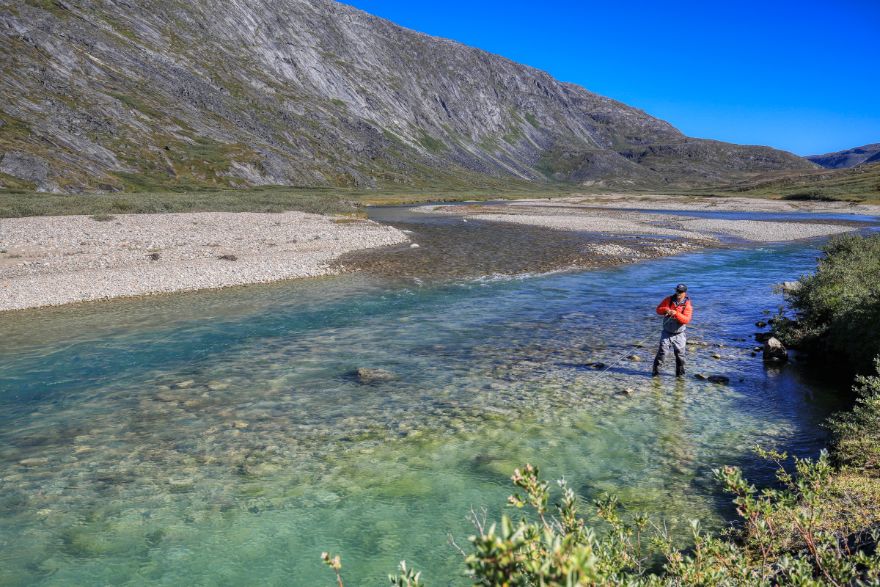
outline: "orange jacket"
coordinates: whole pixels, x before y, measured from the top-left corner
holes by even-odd
[[[690,322],[693,313],[693,309],[689,298],[685,298],[685,301],[683,305],[678,305],[673,302],[673,296],[668,296],[657,306],[656,311],[658,315],[665,315],[668,310],[673,310],[674,314],[672,315],[680,324],[685,325]]]

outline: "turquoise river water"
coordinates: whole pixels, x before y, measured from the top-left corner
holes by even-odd
[[[307,281],[14,313],[0,317],[0,585],[333,585],[333,576],[318,560],[322,550],[342,553],[347,585],[383,585],[401,558],[420,570],[431,585],[464,585],[461,558],[446,540],[451,534],[460,545],[472,531],[467,512],[486,508],[490,519],[502,513],[513,468],[527,462],[538,463],[549,478],[565,476],[586,502],[605,491],[617,493],[628,511],[647,510],[675,530],[696,516],[717,527],[730,517],[729,498],[720,493],[710,470],[725,464],[741,465],[757,482],[770,480],[770,471],[749,452],[756,443],[814,456],[825,440],[820,422],[840,404],[833,393],[805,377],[797,363],[769,370],[753,355],[755,323],[782,303],[770,286],[812,269],[817,255],[816,242],[710,250],[608,269],[506,278],[408,281],[358,274]],[[659,324],[653,308],[675,282],[689,282],[697,315],[690,337],[706,345],[691,347],[691,372],[730,376],[731,385],[647,377]],[[396,379],[364,385],[351,375],[359,367],[387,369]],[[603,373],[586,365],[599,361],[613,366]]]

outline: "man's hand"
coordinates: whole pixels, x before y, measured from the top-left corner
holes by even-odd
[[[666,316],[669,317],[675,315],[675,311],[671,309],[667,309],[666,312]]]

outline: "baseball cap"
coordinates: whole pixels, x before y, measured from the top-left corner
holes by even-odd
[[[675,290],[677,292],[687,292],[687,288],[688,289],[686,285],[682,283],[680,283],[676,285]]]

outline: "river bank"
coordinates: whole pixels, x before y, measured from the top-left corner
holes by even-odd
[[[337,271],[331,263],[341,255],[356,250],[406,243],[407,235],[393,228],[360,218],[334,217],[297,212],[271,213],[214,213],[31,217],[0,220],[0,311],[142,295],[217,288],[331,274]]]
[[[0,219],[0,312],[114,298],[229,287],[361,270],[384,276],[467,278],[520,275],[621,265],[741,241],[768,243],[819,237],[860,229],[869,217],[880,216],[880,207],[837,202],[798,202],[749,199],[610,194],[450,205],[423,205],[385,210],[404,210],[404,216],[370,211],[371,219],[303,213],[210,212],[76,216],[48,216]],[[413,221],[412,211],[435,217],[431,222]]]

